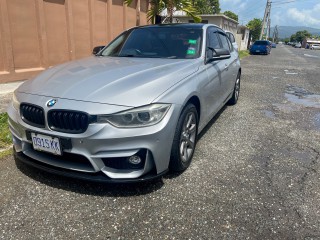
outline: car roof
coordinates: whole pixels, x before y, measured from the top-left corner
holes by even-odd
[[[204,23],[172,23],[170,24],[165,24],[147,25],[134,27],[131,29],[137,29],[142,28],[140,29],[147,28],[157,28],[170,27],[174,28],[176,27],[190,29],[204,29],[204,30],[208,28],[209,27],[214,27],[220,31],[224,32],[224,30],[218,26],[214,24]]]

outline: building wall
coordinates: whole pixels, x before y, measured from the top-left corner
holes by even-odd
[[[236,34],[236,41],[239,47],[239,50],[246,50],[248,49],[249,39],[250,32],[249,29],[245,29],[240,33]]]
[[[64,62],[89,56],[94,46],[104,45],[118,35],[124,30],[137,25],[143,25],[147,24],[148,0],[134,0],[130,6],[126,6],[122,0],[0,0],[0,83],[30,78],[39,72],[47,68]]]
[[[308,43],[309,47],[311,46],[309,45],[316,44],[320,44],[320,39],[309,39],[305,38],[302,42],[302,48],[306,48]]]

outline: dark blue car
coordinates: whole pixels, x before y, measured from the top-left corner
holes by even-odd
[[[271,47],[270,46],[269,42],[266,40],[257,40],[257,42],[256,40],[252,46],[251,46],[250,50],[250,54],[270,54]]]

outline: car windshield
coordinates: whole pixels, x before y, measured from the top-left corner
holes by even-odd
[[[166,58],[191,59],[198,58],[200,55],[202,38],[202,29],[178,27],[152,27],[148,28],[137,28],[126,31],[118,37],[112,42],[101,52],[100,56],[123,57],[159,58]]]
[[[268,45],[268,42],[266,41],[257,41],[253,44],[256,45]]]

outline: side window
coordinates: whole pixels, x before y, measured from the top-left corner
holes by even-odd
[[[227,40],[229,47],[231,53],[234,49],[233,45],[230,40],[231,39],[227,39]]]
[[[216,33],[216,28],[211,27],[207,29],[207,47],[211,47],[215,49],[220,49],[221,47],[220,41],[219,39],[217,31]],[[213,51],[208,49],[206,51],[206,57],[209,58],[210,58],[211,55],[212,57]]]
[[[209,44],[207,45],[213,48],[221,48],[220,43],[218,38],[218,34],[216,32],[212,31],[210,31],[209,34],[209,42],[208,42]]]
[[[227,50],[231,51],[230,46],[228,41],[229,41],[227,37],[225,37],[227,36],[221,33],[219,33],[220,41],[221,39],[222,47],[223,49],[227,49]]]
[[[227,36],[228,36],[230,41],[231,41],[231,43],[235,42],[235,39],[233,34],[232,33],[228,33]]]

